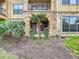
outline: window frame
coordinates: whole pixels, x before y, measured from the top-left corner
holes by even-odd
[[[13,14],[19,15],[17,14],[23,15],[23,8],[24,8],[22,3],[20,4],[13,4]],[[21,4],[22,8],[21,10],[20,6]],[[16,5],[18,8],[15,8]],[[19,11],[22,10],[22,13]],[[14,11],[17,10],[16,12]]]
[[[63,1],[63,0],[62,0],[61,1],[63,6],[64,5],[79,5],[79,0],[75,0],[75,4],[71,4],[71,0],[69,0],[69,3],[68,4],[64,4]],[[67,1],[65,0],[64,1]]]
[[[76,17],[77,20],[79,17],[79,16],[62,16],[61,19],[61,32],[64,33],[79,33],[79,28],[78,30],[79,25],[78,27],[79,24],[76,24],[76,29],[75,27],[76,31],[70,31],[70,17]],[[64,17],[69,17],[69,31],[63,31],[63,23],[62,22]]]
[[[62,2],[62,5],[70,5],[70,0],[68,1],[68,3],[65,3],[63,0],[60,1]],[[66,0],[65,0],[66,1]],[[64,3],[63,2],[64,2]],[[65,3],[65,4],[64,3]]]
[[[30,7],[29,10],[35,10],[33,11],[37,10],[41,11],[39,10],[45,10],[43,11],[48,10],[49,10],[48,6],[50,5],[47,3],[38,3],[36,4],[30,4],[29,7]]]

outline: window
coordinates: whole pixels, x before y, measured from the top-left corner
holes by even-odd
[[[77,0],[77,4],[79,5],[79,0]]]
[[[70,4],[76,4],[76,0],[70,0]]]
[[[2,12],[2,5],[0,5],[0,12]]]
[[[79,17],[77,16],[65,16],[63,17],[62,18],[62,28],[63,32],[79,32]]]
[[[23,14],[23,4],[14,4],[13,7],[13,14]]]
[[[79,4],[79,0],[62,0],[62,4],[65,5],[78,5]]]
[[[64,32],[68,32],[69,30],[69,17],[63,17],[62,23],[63,27],[62,25],[63,28],[62,28]]]
[[[67,5],[68,5],[70,1],[68,0],[62,0],[62,4]]]
[[[76,32],[76,24],[77,18],[72,16],[70,16],[70,25],[69,23],[70,27],[70,31],[72,32]]]

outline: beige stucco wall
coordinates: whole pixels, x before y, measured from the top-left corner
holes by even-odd
[[[13,4],[17,4],[21,3],[21,0],[8,0],[8,9],[7,7],[8,17],[9,19],[16,18],[23,18],[23,15],[19,14],[15,15],[17,14],[13,14]]]

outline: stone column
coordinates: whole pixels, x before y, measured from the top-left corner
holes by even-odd
[[[30,0],[25,0],[23,1],[24,5],[24,11],[27,11],[28,9],[28,1]]]
[[[11,17],[11,6],[12,0],[7,0],[7,18],[10,19]]]
[[[57,31],[57,25],[56,16],[51,13],[49,13],[48,15],[49,19],[48,17],[49,21],[49,32],[50,36],[56,35]]]
[[[25,34],[26,36],[30,36],[30,32],[29,34],[30,30],[30,22],[28,10],[28,1],[30,0],[26,0],[22,1],[24,2],[24,10],[23,8],[24,13],[23,18],[24,16],[25,28]]]
[[[25,24],[25,34],[26,36],[30,36],[30,20],[28,15],[24,18]]]
[[[56,1],[57,0],[51,0],[51,10],[54,11],[55,11]]]

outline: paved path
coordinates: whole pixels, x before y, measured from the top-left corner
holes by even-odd
[[[39,44],[35,42],[30,42],[29,40],[26,44],[26,42],[21,42],[17,44],[10,45],[10,44],[2,46],[6,51],[10,52],[19,56],[19,58],[17,59],[76,59],[75,56],[73,56],[71,52],[70,53],[69,49],[66,48],[63,42],[64,42],[64,40],[53,38],[50,40],[49,40],[46,42],[42,44]]]

